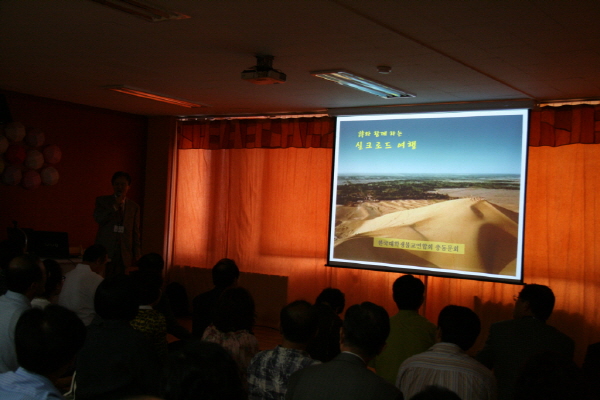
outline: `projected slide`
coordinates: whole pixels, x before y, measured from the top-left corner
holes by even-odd
[[[509,282],[519,282],[522,278],[522,259],[528,110],[514,110],[411,114],[357,117],[338,117],[333,180],[329,254],[328,265]]]

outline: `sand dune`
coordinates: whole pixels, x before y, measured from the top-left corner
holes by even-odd
[[[370,219],[344,222],[345,235],[336,242],[334,252],[335,258],[384,262],[469,271],[512,275],[515,271],[518,214],[478,198],[465,198],[446,201],[417,208],[393,212]],[[374,237],[392,238],[461,244],[465,244],[465,254],[451,254],[426,251],[380,248],[372,246]]]

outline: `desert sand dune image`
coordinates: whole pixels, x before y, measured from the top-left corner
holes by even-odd
[[[410,203],[401,201],[365,204],[355,207],[338,207],[336,215],[336,240],[334,248],[334,257],[342,259],[377,262],[506,275],[515,275],[518,228],[518,213],[490,202],[480,197],[470,197],[437,202],[419,201]],[[373,238],[383,238],[432,242],[439,242],[464,245],[464,254],[450,254],[441,252],[375,247]]]

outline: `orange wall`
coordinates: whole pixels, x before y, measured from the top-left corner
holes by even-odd
[[[70,245],[87,247],[95,241],[96,225],[92,215],[96,196],[113,193],[110,181],[112,174],[119,169],[131,173],[133,182],[128,196],[141,205],[143,199],[145,174],[147,118],[113,111],[9,92],[4,92],[14,121],[21,122],[27,128],[41,129],[45,134],[45,144],[56,144],[62,149],[62,160],[55,166],[61,177],[55,186],[42,186],[33,190],[27,190],[19,186],[0,185],[0,240],[6,239],[6,230],[15,219],[21,227],[39,230],[64,231],[69,233]]]

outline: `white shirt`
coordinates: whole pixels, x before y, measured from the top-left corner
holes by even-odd
[[[442,342],[436,344],[426,351],[411,357],[402,363],[397,376],[396,386],[400,388],[405,399],[409,399],[430,385],[437,385],[453,391],[463,400],[496,400],[496,383],[492,372],[482,364],[466,354],[460,347],[452,343]]]
[[[86,264],[77,264],[76,268],[65,275],[65,280],[58,300],[58,304],[74,311],[87,327],[91,323],[95,316],[94,299],[96,289],[103,279],[101,276],[91,270],[90,266]]]
[[[23,312],[31,308],[30,300],[25,295],[8,290],[5,295],[0,296],[0,373],[11,371],[15,371],[18,367],[15,349],[14,338],[16,325],[19,318]]]

